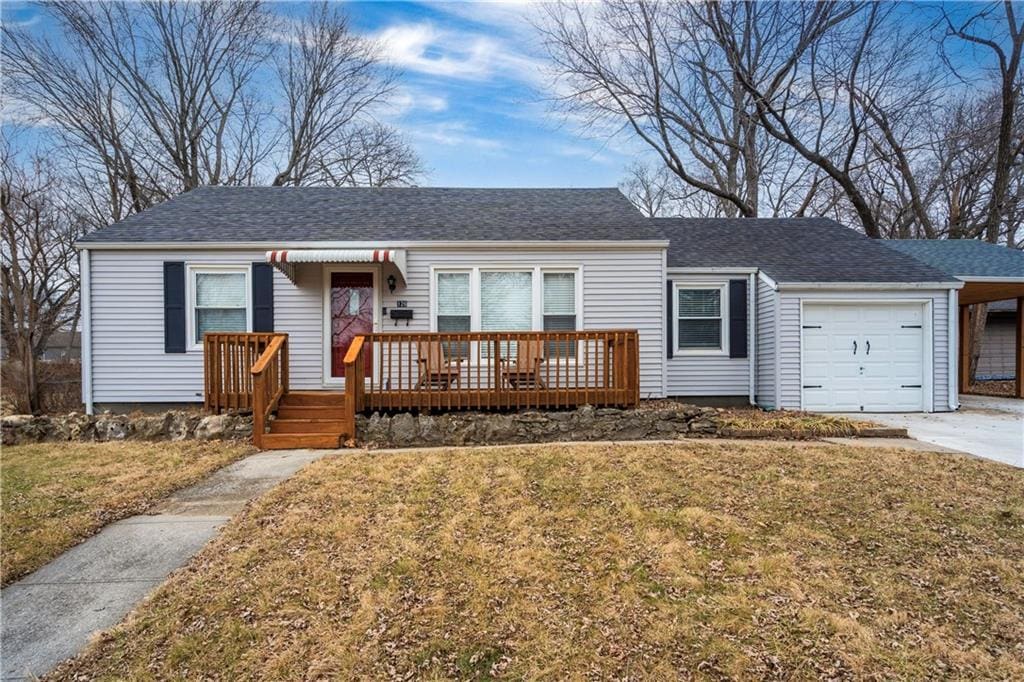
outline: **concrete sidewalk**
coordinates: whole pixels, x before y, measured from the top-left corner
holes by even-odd
[[[250,500],[297,472],[303,466],[335,451],[294,450],[255,454],[220,470],[202,482],[174,494],[147,514],[132,517],[107,526],[100,533],[71,549],[42,568],[4,589],[0,595],[0,662],[3,680],[32,678],[46,674],[60,662],[81,650],[93,635],[118,623],[130,610],[173,571],[183,565],[213,537],[221,526]]]

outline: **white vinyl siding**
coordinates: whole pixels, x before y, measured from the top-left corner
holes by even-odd
[[[755,400],[758,405],[766,409],[773,409],[776,405],[776,364],[777,336],[775,326],[777,307],[777,293],[759,277],[756,280],[756,324],[755,339],[756,359]]]
[[[203,366],[201,349],[179,354],[164,354],[163,323],[163,261],[180,261],[193,264],[249,266],[264,259],[264,251],[217,251],[180,249],[164,251],[92,251],[93,396],[95,403],[200,402],[203,390]],[[665,396],[662,378],[664,347],[664,290],[663,247],[627,248],[611,246],[606,250],[525,250],[495,249],[410,248],[407,253],[407,285],[382,293],[381,307],[389,309],[402,300],[413,312],[413,319],[397,328],[383,313],[382,331],[429,331],[431,327],[431,266],[444,270],[507,266],[510,270],[524,265],[545,267],[555,271],[575,270],[581,280],[581,305],[576,312],[578,329],[636,328],[640,336],[641,394],[643,398]],[[289,333],[290,377],[292,389],[323,389],[323,331],[322,266],[313,264],[296,266],[296,285],[278,272],[274,272],[275,330]],[[383,276],[394,272],[392,264],[383,265]]]
[[[867,303],[890,301],[931,301],[931,362],[932,410],[939,411],[949,411],[948,381],[949,377],[949,342],[948,295],[946,291],[893,290],[885,291],[832,290],[826,291],[786,291],[782,289],[779,293],[779,326],[777,333],[779,360],[779,372],[778,376],[780,397],[778,408],[794,410],[801,409],[801,300],[820,301],[861,301]]]
[[[675,350],[672,358],[666,360],[667,388],[668,395],[676,397],[697,396],[745,396],[749,394],[749,358],[730,358],[727,353],[716,352],[712,354],[687,352]],[[673,297],[678,297],[678,289],[694,284],[711,287],[723,287],[723,302],[727,297],[727,284],[730,279],[748,280],[748,274],[722,275],[696,275],[688,273],[668,276],[674,283]],[[728,334],[728,326],[724,324],[723,334]],[[678,347],[678,338],[674,335],[673,343]]]

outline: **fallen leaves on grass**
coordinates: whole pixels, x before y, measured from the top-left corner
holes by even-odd
[[[233,443],[193,441],[189,442],[47,443],[4,447],[0,456],[0,484],[2,492],[2,547],[0,551],[0,575],[3,585],[38,568],[65,550],[92,535],[108,523],[144,511],[156,501],[173,491],[197,481],[213,471],[254,450],[250,446]]]
[[[796,411],[765,411],[757,409],[731,409],[722,411],[723,426],[735,429],[757,431],[762,431],[768,434],[772,432],[787,432],[800,436],[818,437],[855,435],[858,429],[878,426],[878,424],[865,420],[852,419],[848,417]]]
[[[399,679],[576,678],[625,679],[1022,678],[1024,667],[1024,472],[997,464],[941,454],[812,444],[707,442],[672,445],[568,445],[351,454],[315,463],[253,504],[184,570],[178,573],[124,623],[54,674],[55,678]]]

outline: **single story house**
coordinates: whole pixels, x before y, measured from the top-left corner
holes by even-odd
[[[229,369],[204,370],[204,333],[287,333],[287,357],[282,370],[293,391],[340,391],[345,385],[345,362],[356,337],[374,334],[375,349],[359,365],[366,381],[392,393],[455,386],[457,373],[468,387],[505,377],[502,391],[519,387],[523,372],[532,372],[534,386],[592,386],[596,380],[582,364],[610,366],[639,398],[669,397],[755,403],[770,408],[834,411],[943,411],[955,409],[957,279],[829,220],[813,218],[776,220],[646,219],[615,189],[305,188],[202,187],[81,238],[83,400],[89,410],[202,402],[212,371],[222,375]],[[620,343],[636,360],[588,350]],[[518,366],[493,370],[490,380],[479,371],[492,360]],[[442,354],[429,349],[435,334],[448,334]],[[393,357],[391,343],[402,337],[412,350]],[[545,346],[531,346],[527,334],[541,332]]]

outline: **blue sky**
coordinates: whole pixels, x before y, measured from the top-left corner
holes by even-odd
[[[545,69],[549,64],[528,19],[539,10],[524,3],[472,2],[345,2],[356,31],[380,43],[384,58],[401,72],[399,88],[389,109],[380,113],[382,119],[398,127],[417,150],[428,171],[423,184],[441,186],[611,186],[621,181],[628,165],[651,154],[640,143],[621,133],[612,139],[588,133],[552,110]],[[20,2],[5,2],[0,8],[4,21],[26,22],[32,30],[44,34],[53,27],[36,6]],[[935,5],[907,4],[902,7],[908,22],[933,22]],[[283,15],[300,16],[308,6],[301,2],[280,2],[269,7]],[[981,66],[970,50],[955,57],[967,74]],[[945,6],[954,13],[972,6],[953,3]]]
[[[534,9],[517,4],[454,2],[432,3],[382,2],[345,3],[356,31],[379,42],[386,60],[401,72],[399,88],[389,108],[380,117],[398,127],[418,151],[428,171],[423,184],[438,186],[611,186],[618,183],[637,148],[625,138],[611,141],[588,136],[551,109],[544,68],[547,63],[527,18]],[[43,33],[53,29],[34,5],[4,2],[3,19],[30,23],[31,30]],[[271,4],[272,10],[289,15],[300,15],[306,7],[301,2]]]
[[[417,148],[431,172],[426,184],[474,186],[602,186],[617,184],[631,160],[626,139],[610,141],[589,136],[551,110],[545,70],[547,63],[528,18],[533,10],[523,5],[497,3],[446,2],[440,3],[347,3],[357,29],[379,41],[387,59],[403,72],[394,120]]]

